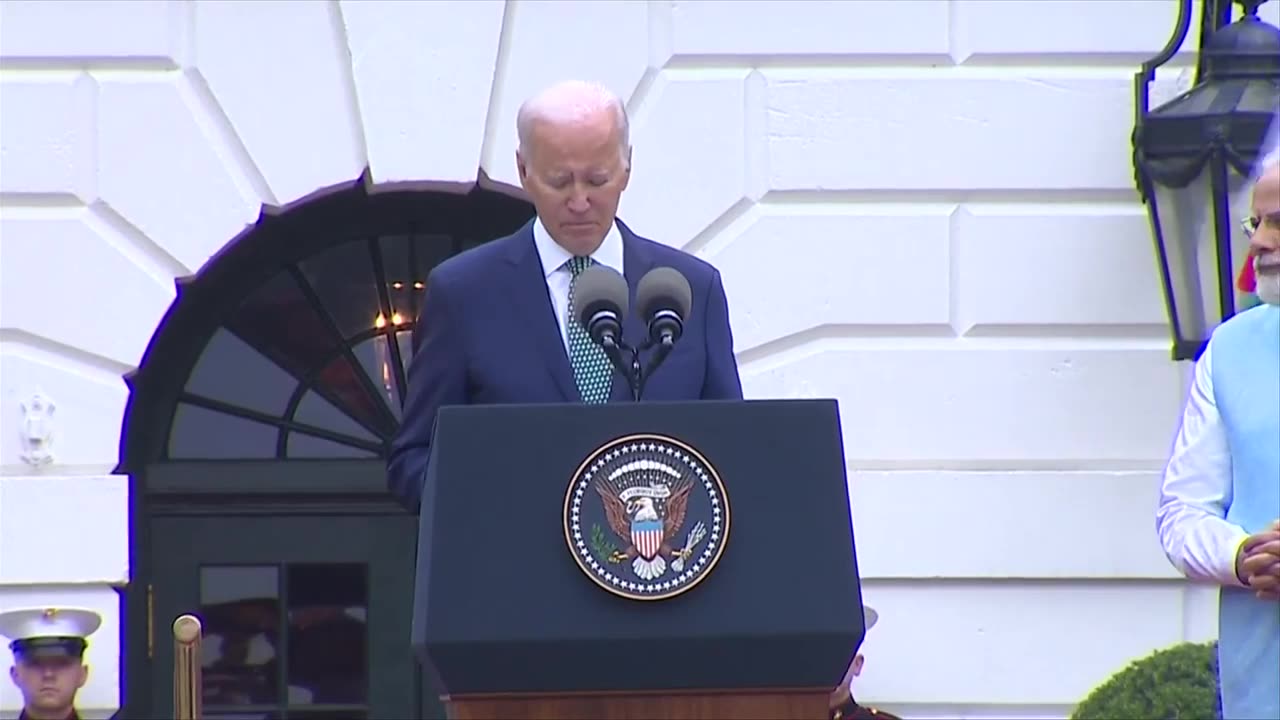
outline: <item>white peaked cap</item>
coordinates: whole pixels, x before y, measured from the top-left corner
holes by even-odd
[[[870,630],[878,621],[878,612],[870,606],[864,605],[863,607],[864,621],[864,632]]]
[[[26,608],[0,612],[0,635],[16,642],[49,638],[86,638],[99,629],[102,622],[101,616],[92,610],[77,608]]]

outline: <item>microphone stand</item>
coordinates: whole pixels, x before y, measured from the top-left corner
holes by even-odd
[[[601,340],[600,344],[614,367],[627,378],[632,400],[638,402],[642,397],[648,378],[662,365],[674,348],[675,338],[666,332],[656,343],[652,338],[648,338],[638,347],[630,346],[612,333],[607,333]],[[652,349],[653,353],[647,368],[642,364],[641,354]]]
[[[638,347],[632,347],[623,342],[606,339],[605,350],[614,364],[627,378],[632,400],[638,402],[642,397],[647,381],[663,363],[674,347],[674,340],[668,336],[657,342],[648,339]],[[642,361],[642,353],[651,350],[655,350],[646,369]],[[630,357],[624,359],[623,353]]]
[[[648,379],[652,376],[668,357],[674,347],[674,339],[667,334],[659,342],[655,342],[651,339],[647,339],[638,350],[633,352],[633,366],[638,379],[634,399],[639,400]],[[653,353],[646,368],[641,375],[639,353],[653,348]]]
[[[639,349],[630,349],[631,361],[630,371],[629,377],[633,401],[639,401],[642,395],[646,378],[645,372],[642,366]]]
[[[643,370],[638,350],[631,347],[620,339],[616,339],[611,335],[606,335],[602,340],[601,344],[614,367],[626,377],[633,402],[638,400],[643,390]]]

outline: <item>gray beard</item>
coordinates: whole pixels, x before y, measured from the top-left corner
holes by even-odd
[[[1257,258],[1255,260],[1255,268],[1256,288],[1255,293],[1262,303],[1275,306],[1280,304],[1280,273],[1273,270],[1264,273],[1259,270]]]

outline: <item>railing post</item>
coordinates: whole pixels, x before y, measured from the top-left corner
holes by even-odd
[[[174,649],[174,702],[173,707],[175,720],[202,720],[202,676],[201,653],[202,627],[200,620],[192,614],[179,616],[173,623]]]

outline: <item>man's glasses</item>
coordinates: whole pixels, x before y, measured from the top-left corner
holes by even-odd
[[[1241,226],[1244,233],[1247,238],[1251,238],[1255,235],[1259,228],[1265,225],[1272,228],[1280,229],[1280,212],[1274,212],[1261,217],[1250,217],[1246,218],[1241,221]]]
[[[1248,217],[1241,220],[1241,225],[1246,238],[1250,238],[1254,235],[1261,223],[1261,219],[1257,217]]]

